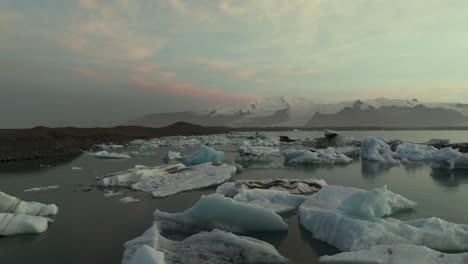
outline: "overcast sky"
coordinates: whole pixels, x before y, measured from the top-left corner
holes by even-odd
[[[29,127],[37,125],[62,126],[66,125],[85,126],[117,124],[147,113],[189,110],[235,101],[253,100],[264,97],[282,95],[304,96],[335,100],[382,97],[397,98],[417,98],[422,101],[468,101],[468,14],[468,1],[452,0],[241,0],[14,0],[0,0],[0,127]]]

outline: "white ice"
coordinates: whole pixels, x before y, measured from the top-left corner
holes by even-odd
[[[94,154],[95,159],[96,158],[105,159],[127,159],[132,157],[126,154],[118,153],[109,152],[105,151],[100,151]]]
[[[182,158],[182,162],[186,165],[196,165],[204,163],[210,162],[214,165],[219,165],[223,163],[224,161],[224,152],[216,150],[214,148],[206,146],[207,145],[201,145],[199,150],[198,150],[193,153]]]
[[[240,154],[249,155],[259,156],[268,155],[274,155],[279,154],[280,150],[276,147],[259,145],[253,145],[248,141],[244,141],[239,145],[238,149]]]
[[[207,187],[220,184],[229,180],[236,172],[236,166],[227,165],[213,166],[210,162],[198,165],[187,167],[182,164],[166,165],[153,167],[137,166],[133,169],[127,171],[114,173],[103,177],[99,180],[99,184],[103,186],[120,186],[142,191],[152,193],[153,197],[163,197],[172,195],[180,192]]]
[[[290,164],[299,164],[322,165],[344,164],[348,164],[354,161],[353,159],[337,151],[333,148],[329,148],[325,149],[319,149],[314,152],[308,150],[304,150],[288,149],[282,152],[285,157],[285,161]]]
[[[121,192],[108,191],[104,193],[104,196],[107,197],[111,197],[123,195],[123,193]]]
[[[139,202],[140,200],[129,196],[125,196],[127,197],[124,197],[118,200],[122,203],[125,204]]]
[[[368,250],[364,250],[353,252],[346,252],[331,256],[324,256],[320,258],[320,263],[325,264],[441,264],[445,263],[456,264],[464,264],[468,263],[468,253],[452,254],[442,253],[423,246],[419,246],[404,244],[397,244],[395,245],[385,245],[373,246]]]
[[[42,233],[46,231],[48,227],[48,222],[52,220],[44,217],[22,214],[0,213],[0,236],[7,236],[23,234]]]
[[[282,231],[287,230],[288,226],[278,214],[268,209],[237,201],[219,194],[212,194],[203,197],[189,209],[181,213],[168,213],[155,210],[154,215],[155,221],[159,223],[162,230],[205,230],[220,229],[232,232],[240,233],[270,231]]]
[[[164,155],[163,160],[164,162],[169,163],[173,161],[178,161],[182,159],[181,153],[169,150],[165,155]]]
[[[361,154],[362,158],[368,160],[373,161],[377,161],[389,164],[397,164],[401,163],[396,159],[396,153],[393,152],[390,147],[383,138],[377,137],[365,137],[361,142]]]
[[[47,216],[56,215],[58,212],[58,207],[54,204],[48,205],[36,202],[28,202],[20,200],[20,199],[2,192],[0,192],[0,213],[24,214],[28,215],[39,216]]]
[[[396,151],[395,151],[398,156],[397,157],[402,160],[414,161],[418,161],[431,160],[437,150],[435,147],[427,145],[410,143],[402,143],[397,146]]]
[[[304,195],[291,194],[287,191],[272,190],[256,189],[246,190],[234,196],[233,199],[237,201],[254,205],[259,207],[268,209],[280,214],[289,212],[297,209],[308,197]]]
[[[311,232],[314,237],[330,244],[343,251],[367,250],[374,245],[409,244],[426,246],[438,250],[468,250],[468,226],[447,222],[437,218],[420,219],[411,221],[402,221],[391,218],[379,218],[374,216],[393,214],[398,211],[411,208],[416,204],[409,200],[387,190],[367,191],[349,187],[333,186],[324,186],[319,192],[313,195],[299,207],[299,213],[301,225]]]
[[[50,190],[59,188],[59,186],[55,185],[51,186],[44,186],[43,188],[43,186],[31,188],[24,190],[24,192],[37,192]]]
[[[84,168],[82,167],[78,167],[74,166],[76,167],[72,167],[72,170],[81,170]]]
[[[165,264],[164,257],[164,253],[153,248],[147,245],[141,245],[136,251],[130,260],[129,264]]]
[[[154,225],[141,236],[125,243],[124,246],[126,249],[123,256],[122,264],[134,264],[142,262],[132,262],[136,258],[143,258],[148,261],[143,263],[174,264],[184,263],[197,264],[252,264],[267,263],[272,264],[289,263],[287,259],[280,255],[276,249],[271,245],[263,241],[248,237],[234,235],[234,234],[219,230],[214,230],[210,232],[203,232],[189,237],[180,241],[170,240],[160,234],[156,225]],[[140,250],[146,246],[151,247],[154,251],[147,249]]]
[[[449,147],[438,150],[433,156],[432,161],[431,167],[434,169],[450,170],[457,169],[468,169],[468,153],[461,153],[457,150]]]

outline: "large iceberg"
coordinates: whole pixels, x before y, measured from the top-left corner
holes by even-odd
[[[46,231],[48,227],[48,222],[52,220],[44,217],[24,214],[0,213],[0,236],[6,236],[22,234],[38,233],[42,233]]]
[[[308,196],[303,195],[291,194],[287,191],[272,190],[256,189],[246,190],[234,196],[233,198],[235,201],[252,204],[261,208],[265,208],[273,211],[279,214],[287,213],[296,209],[304,202],[307,200]]]
[[[234,234],[219,230],[214,230],[210,232],[203,232],[189,237],[181,241],[171,240],[161,235],[156,224],[154,225],[141,236],[125,243],[124,245],[126,249],[123,255],[122,264],[164,264],[176,264],[180,263],[201,264],[253,264],[268,263],[272,264],[289,263],[287,259],[280,255],[276,249],[271,245],[263,241],[248,237],[234,235]]]
[[[308,150],[304,150],[288,149],[282,152],[285,157],[285,161],[290,164],[299,164],[322,165],[347,164],[353,162],[354,160],[344,154],[337,151],[333,148],[329,148],[325,149],[319,149],[314,152]]]
[[[434,169],[443,169],[447,170],[460,169],[468,169],[468,153],[463,154],[452,148],[448,147],[439,150],[433,155],[431,167]]]
[[[403,160],[414,161],[418,161],[431,160],[437,150],[435,147],[427,145],[410,143],[403,143],[398,145],[395,151],[398,156],[399,159]]]
[[[116,153],[105,151],[100,151],[94,154],[95,159],[96,158],[103,159],[128,159],[132,157],[126,154],[120,153]]]
[[[384,215],[389,215],[402,210],[410,209],[417,204],[399,195],[384,189],[379,189],[371,191],[366,191],[350,187],[332,186],[324,186],[319,192],[313,195],[299,207],[299,212],[301,225],[311,232],[314,237],[330,244],[343,251],[349,251],[366,250],[375,245],[409,244],[426,246],[438,250],[468,250],[468,226],[446,222],[437,218],[420,219],[411,221],[402,221],[390,218],[378,218]]]
[[[240,180],[233,182],[227,182],[221,185],[217,188],[216,192],[228,197],[233,197],[239,193],[247,190],[258,189],[286,191],[292,194],[311,194],[316,192],[320,190],[324,186],[328,184],[323,180],[319,180],[312,178],[310,179],[278,179],[256,180]]]
[[[201,145],[199,150],[189,155],[185,156],[182,158],[182,162],[186,165],[196,165],[204,163],[210,162],[214,165],[219,165],[223,163],[224,161],[224,153],[221,151],[215,150],[214,148],[206,146],[207,145]]]
[[[0,191],[0,213],[23,214],[35,216],[47,216],[56,215],[58,212],[58,207],[54,204],[48,205],[36,202],[29,202],[23,201],[18,198],[9,195]]]
[[[440,264],[444,263],[457,264],[464,264],[468,263],[468,253],[454,254],[450,254],[438,252],[424,246],[419,246],[404,244],[397,244],[395,245],[385,245],[373,246],[368,250],[364,250],[353,252],[346,252],[331,256],[324,256],[320,258],[320,263],[325,264],[395,264]]]
[[[163,197],[189,190],[197,189],[221,184],[229,180],[236,172],[236,166],[226,165],[214,166],[210,163],[206,163],[189,167],[182,164],[166,165],[153,167],[149,167],[138,165],[133,169],[127,171],[115,173],[99,178],[99,184],[103,186],[118,186],[130,188],[136,190],[152,193],[153,197]]]
[[[361,145],[361,154],[362,158],[368,160],[373,161],[377,161],[389,164],[397,164],[401,163],[396,159],[397,154],[392,151],[390,145],[386,143],[383,138],[373,137],[367,137],[362,140]]]
[[[195,231],[218,229],[239,233],[270,231],[283,231],[287,230],[288,226],[279,215],[270,210],[245,203],[236,201],[220,194],[211,194],[200,198],[200,200],[189,209],[181,213],[167,213],[156,210],[154,213],[154,218],[163,232],[169,230],[180,232],[184,230],[189,233]]]

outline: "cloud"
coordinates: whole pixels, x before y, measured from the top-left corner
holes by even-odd
[[[100,72],[84,68],[73,68],[69,70],[72,72],[88,78],[91,79],[98,81],[104,81],[108,79],[105,75]]]
[[[132,83],[140,87],[150,88],[163,93],[175,96],[183,96],[192,97],[209,100],[237,101],[251,100],[261,98],[258,94],[253,93],[235,92],[230,92],[222,90],[216,89],[210,89],[202,87],[197,86],[189,83],[175,82],[171,83],[161,83],[148,80],[142,77],[132,77]]]
[[[159,72],[159,77],[164,80],[170,80],[175,78],[177,74],[175,72],[171,72],[163,71],[164,72]]]
[[[133,66],[129,68],[130,70],[131,71],[135,73],[148,73],[152,72],[156,69],[161,68],[162,66],[161,64],[151,63],[147,63],[145,64],[140,65],[136,66]]]

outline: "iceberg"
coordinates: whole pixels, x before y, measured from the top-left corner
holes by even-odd
[[[128,155],[132,157],[153,157],[157,156],[157,152],[153,151],[133,151],[128,153]]]
[[[403,160],[414,161],[418,161],[431,160],[437,150],[436,148],[432,146],[419,144],[409,143],[403,143],[398,145],[395,151],[398,156],[399,159]]]
[[[217,188],[216,192],[222,194],[227,197],[233,197],[242,192],[247,190],[258,189],[272,190],[285,191],[292,194],[310,194],[318,192],[323,186],[327,185],[324,180],[319,180],[313,178],[309,179],[278,179],[256,180],[240,180],[233,182],[227,182],[221,185]]]
[[[173,151],[169,151],[164,155],[163,160],[166,163],[170,163],[174,161],[180,161],[182,158],[181,154],[178,152]]]
[[[118,186],[130,188],[136,190],[152,193],[153,197],[166,197],[180,192],[207,187],[220,184],[229,180],[236,172],[236,166],[226,165],[214,166],[209,162],[198,165],[187,167],[182,164],[166,165],[153,167],[149,167],[138,165],[133,169],[127,171],[115,173],[98,178],[98,184],[102,186]]]
[[[170,240],[160,234],[157,225],[154,225],[141,236],[125,243],[125,251],[123,255],[122,264],[151,263],[155,263],[176,264],[180,263],[201,264],[252,264],[265,263],[276,264],[289,263],[287,259],[280,255],[276,249],[271,245],[263,241],[248,237],[239,236],[220,230],[214,230],[210,232],[203,232],[189,237],[180,241]],[[140,259],[146,262],[135,262]]]
[[[455,168],[455,164],[462,154],[459,151],[449,147],[438,150],[438,151],[433,155],[431,167],[434,169],[444,169],[451,170]]]
[[[100,151],[94,154],[95,159],[96,158],[103,159],[128,159],[132,157],[126,154],[116,153],[115,153],[104,151]]]
[[[123,195],[123,193],[121,192],[108,191],[104,193],[104,196],[107,197],[111,197]]]
[[[427,143],[428,145],[437,146],[446,146],[450,144],[450,140],[448,139],[438,139],[432,138],[434,139],[430,139]]]
[[[314,237],[330,244],[343,251],[367,250],[376,245],[408,244],[424,246],[437,250],[468,250],[468,225],[464,225],[447,222],[438,218],[419,219],[411,221],[402,221],[391,218],[378,218],[384,215],[390,215],[396,212],[414,207],[417,204],[384,188],[371,191],[366,191],[350,187],[332,186],[324,186],[319,192],[313,195],[299,207],[300,224],[311,232]]]
[[[192,138],[188,139],[181,139],[177,141],[178,142],[172,144],[173,146],[178,148],[182,148],[190,146],[200,145],[201,143],[198,139]]]
[[[21,234],[42,233],[46,231],[48,227],[48,222],[52,220],[44,217],[31,215],[22,214],[0,213],[0,236],[8,236]]]
[[[234,196],[233,199],[236,201],[251,204],[261,208],[269,209],[276,213],[281,214],[290,212],[297,209],[301,204],[307,200],[308,196],[303,195],[291,194],[287,191],[272,190],[256,189],[246,190]]]
[[[26,215],[39,216],[50,216],[58,214],[58,207],[54,204],[48,205],[36,202],[29,202],[23,201],[18,198],[9,195],[0,191],[0,213],[22,214]]]
[[[282,152],[285,157],[285,161],[290,164],[299,164],[322,165],[344,164],[348,164],[354,161],[353,159],[337,151],[333,148],[329,148],[325,149],[320,149],[313,152],[309,150],[304,150],[288,149]]]
[[[218,151],[211,147],[209,147],[205,145],[201,145],[199,150],[189,155],[185,156],[182,158],[182,162],[186,165],[196,165],[204,163],[210,162],[214,165],[219,165],[223,163],[224,161],[224,154],[222,151]]]
[[[389,164],[395,164],[395,165],[400,163],[396,158],[396,154],[391,149],[390,145],[387,144],[384,139],[376,137],[367,137],[362,140],[361,145],[361,154],[362,158],[368,160],[381,162]]]
[[[210,194],[212,195],[202,196],[198,202],[194,204],[191,208],[181,213],[167,213],[156,210],[154,213],[154,218],[163,232],[169,230],[181,232],[181,230],[187,230],[186,232],[193,230],[201,231],[206,230],[219,229],[237,233],[259,232],[266,231],[283,231],[287,230],[288,226],[279,215],[270,210],[245,203],[236,201],[220,194]]]
[[[60,187],[56,185],[52,185],[54,186],[36,187],[24,190],[24,192],[37,192],[50,190],[59,188]]]
[[[248,141],[244,141],[239,147],[239,153],[245,155],[252,155],[256,156],[271,155],[279,154],[280,150],[276,147],[259,145],[253,145]]]
[[[127,197],[124,197],[118,200],[122,203],[125,204],[131,203],[138,202],[140,201],[140,200],[129,196],[125,196]]]
[[[280,145],[280,141],[274,138],[269,138],[265,136],[263,139],[259,138],[258,137],[253,140],[250,144],[250,145],[255,146],[267,146],[271,147],[274,146],[278,146]]]
[[[440,264],[444,263],[457,264],[464,264],[468,263],[468,253],[452,254],[442,253],[423,246],[419,246],[404,244],[398,244],[394,245],[385,245],[373,246],[368,250],[364,250],[353,252],[346,252],[331,256],[324,256],[320,258],[320,263],[325,264],[344,264],[342,263],[351,264],[362,264],[366,263],[371,264],[418,264]]]
[[[72,170],[81,170],[84,168],[82,167],[72,167]]]

